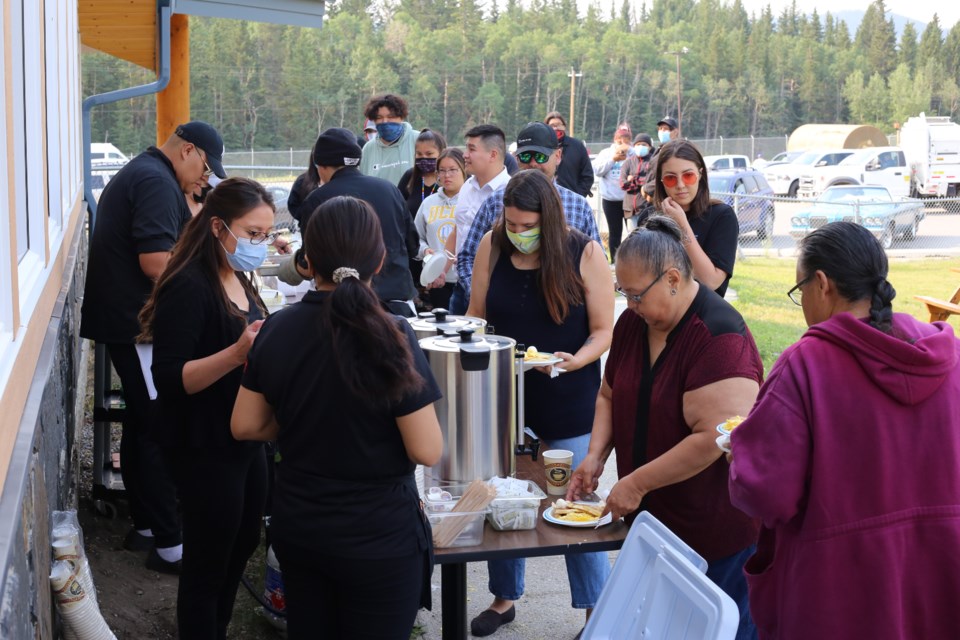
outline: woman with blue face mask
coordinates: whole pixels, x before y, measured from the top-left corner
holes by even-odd
[[[504,213],[481,241],[474,264],[471,299],[467,315],[481,317],[496,327],[498,333],[561,359],[555,366],[565,372],[552,378],[550,366],[526,374],[524,396],[526,421],[547,448],[573,450],[575,465],[587,452],[600,380],[600,356],[608,348],[612,335],[614,299],[609,267],[602,247],[582,233],[568,227],[558,192],[547,177],[538,170],[524,170],[513,176],[504,191]],[[486,636],[515,617],[514,602],[523,595],[524,560],[496,560],[488,563],[490,589],[495,601],[470,624],[474,636]],[[572,554],[566,558],[573,607],[590,611],[595,604],[610,571],[607,553]]]
[[[624,193],[623,198],[623,215],[626,221],[626,225],[630,231],[636,227],[638,213],[644,209],[644,202],[641,190],[650,174],[651,165],[657,151],[654,147],[652,137],[645,133],[639,133],[633,140],[633,153],[623,164],[620,174],[620,186]]]
[[[203,639],[224,638],[242,572],[258,543],[266,493],[266,460],[262,444],[234,441],[230,431],[230,420],[247,354],[267,312],[247,272],[260,266],[273,239],[274,205],[270,195],[257,181],[233,177],[222,182],[206,196],[202,210],[188,223],[174,249],[169,263],[140,315],[142,341],[153,342],[153,373],[166,440],[174,445],[183,525],[183,553],[177,607],[179,637]]]

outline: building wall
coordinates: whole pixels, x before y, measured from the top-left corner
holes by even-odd
[[[48,579],[50,567],[49,524],[51,510],[76,507],[75,435],[82,415],[86,350],[78,336],[79,297],[82,292],[86,209],[81,199],[81,139],[77,0],[0,0],[0,271],[0,639],[54,638],[51,594]]]

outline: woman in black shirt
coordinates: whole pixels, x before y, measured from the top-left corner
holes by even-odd
[[[230,435],[230,417],[248,351],[262,323],[266,311],[246,272],[259,266],[272,235],[274,208],[271,196],[258,182],[243,178],[226,179],[207,195],[203,208],[187,225],[140,316],[142,328],[141,340],[153,340],[153,373],[168,441],[176,447],[179,494],[182,511],[184,549],[176,612],[180,639],[225,639],[240,577],[259,540],[266,489],[265,459],[262,444],[238,443]]]
[[[367,202],[343,195],[321,204],[308,221],[304,241],[305,255],[317,286],[302,301],[267,319],[250,354],[232,418],[232,434],[239,440],[276,440],[280,456],[272,502],[271,537],[283,573],[289,638],[359,638],[408,640],[419,606],[429,605],[432,541],[414,480],[415,464],[433,465],[440,459],[443,443],[434,403],[441,395],[409,323],[384,311],[369,283],[386,255],[378,218]]]

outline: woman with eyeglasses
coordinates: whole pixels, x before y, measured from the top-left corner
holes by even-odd
[[[551,378],[549,366],[525,377],[525,414],[527,422],[546,448],[572,450],[576,464],[586,453],[600,378],[600,357],[610,344],[614,303],[609,268],[603,248],[584,234],[568,227],[558,191],[540,170],[532,169],[518,172],[506,186],[503,197],[504,213],[480,243],[473,272],[473,289],[467,315],[484,318],[497,327],[497,332],[561,359],[555,366],[565,372]],[[524,560],[488,561],[489,585],[495,601],[470,624],[474,636],[488,636],[501,625],[515,619],[514,602],[522,596],[524,585]],[[599,596],[610,570],[607,553],[574,553],[566,557],[573,607],[587,610],[588,615]]]
[[[839,221],[815,230],[800,241],[795,286],[787,295],[801,306],[808,331],[780,355],[747,419],[731,433],[730,497],[735,507],[763,521],[756,553],[745,565],[751,605],[761,638],[960,638],[960,452],[960,342],[947,322],[926,323],[892,309],[895,290],[888,280],[888,258],[879,243],[863,226]]]
[[[424,200],[416,214],[415,225],[419,239],[418,259],[422,260],[433,253],[444,253],[446,240],[455,228],[455,210],[459,193],[467,177],[463,153],[457,148],[448,148],[441,152],[437,161],[438,166],[437,173],[441,189]],[[457,273],[450,260],[444,273],[425,287],[429,303],[432,308],[449,308],[449,303],[457,278]]]
[[[657,209],[674,220],[683,232],[685,249],[691,260],[694,278],[723,296],[733,273],[739,234],[739,224],[734,210],[728,205],[710,198],[707,172],[702,155],[695,145],[684,139],[664,143],[657,154],[654,201]]]
[[[177,452],[176,466],[183,525],[183,554],[177,604],[178,637],[186,639],[224,639],[243,569],[259,543],[267,480],[263,444],[234,441],[230,431],[230,419],[247,355],[267,312],[247,272],[259,267],[273,238],[274,207],[271,195],[257,182],[244,178],[229,178],[208,193],[201,211],[187,224],[140,317],[142,332],[140,340],[154,344],[152,369],[167,439]]]
[[[763,375],[763,366],[755,343],[740,314],[712,290],[694,279],[692,263],[680,227],[670,218],[656,214],[626,238],[618,250],[616,266],[618,289],[627,298],[628,308],[617,320],[600,390],[588,452],[572,476],[567,498],[573,500],[596,489],[610,451],[616,450],[618,481],[607,498],[606,508],[616,519],[624,515],[630,522],[640,509],[649,511],[708,561],[707,575],[737,602],[741,616],[737,639],[756,638],[749,611],[743,565],[753,551],[759,524],[732,506],[727,489],[728,464],[717,445],[715,427],[734,415],[746,415],[756,398]]]

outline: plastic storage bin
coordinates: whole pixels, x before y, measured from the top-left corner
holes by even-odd
[[[495,530],[503,531],[530,530],[535,528],[538,519],[540,503],[547,496],[536,483],[527,480],[527,490],[533,496],[506,496],[496,498],[490,505],[487,519]]]
[[[433,530],[433,539],[436,548],[461,547],[479,545],[483,541],[484,519],[487,511],[467,512],[432,512],[428,511],[427,515]],[[444,532],[450,528],[459,526],[463,524],[463,528],[453,540],[446,543],[440,538],[444,537]]]

